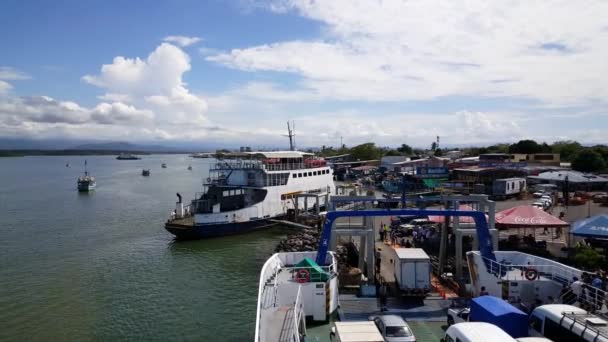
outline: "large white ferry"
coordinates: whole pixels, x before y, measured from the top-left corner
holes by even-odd
[[[246,152],[221,154],[210,169],[210,176],[206,180],[202,194],[198,192],[191,204],[185,206],[179,201],[171,219],[166,224],[166,229],[179,238],[196,239],[240,233],[258,229],[269,224],[268,220],[285,215],[291,209],[295,209],[298,200],[298,208],[318,207],[325,206],[330,194],[336,192],[331,169],[324,160],[309,153],[297,151],[274,151],[272,152]],[[301,198],[297,194],[308,194],[313,200]]]

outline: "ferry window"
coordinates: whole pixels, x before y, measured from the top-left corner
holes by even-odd
[[[229,196],[229,192],[230,191],[226,190],[224,191],[223,192],[223,197],[228,197]]]
[[[307,177],[307,173],[305,172],[303,173],[304,177]]]
[[[312,176],[312,172],[308,172],[308,176]]]
[[[537,331],[537,332],[541,332],[542,324],[542,320],[539,318],[535,316],[531,316],[530,319],[529,324],[530,322],[530,327]]]
[[[562,326],[558,323],[553,321],[550,319],[545,319],[544,336],[551,340],[555,342],[585,342],[585,339],[580,336],[574,332]]]
[[[292,178],[297,178],[297,174],[294,173],[292,176]]]
[[[298,173],[298,177],[302,177],[302,173]]]
[[[313,174],[315,176],[317,176],[317,171],[314,171]]]

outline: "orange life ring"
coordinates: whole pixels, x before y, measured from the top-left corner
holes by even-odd
[[[536,280],[538,276],[538,271],[534,270],[536,269],[529,268],[525,271],[524,275],[526,279],[532,281],[532,280]]]
[[[299,269],[296,273],[295,277],[297,282],[300,283],[305,283],[309,282],[310,278],[310,272],[306,269]]]

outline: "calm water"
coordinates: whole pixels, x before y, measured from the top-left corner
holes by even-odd
[[[0,325],[0,340],[18,341],[111,340],[187,340],[236,341],[251,340],[253,336],[257,290],[258,273],[265,259],[270,255],[282,233],[278,228],[248,235],[201,241],[174,242],[171,235],[164,230],[163,224],[176,200],[175,192],[180,192],[188,202],[201,187],[201,180],[207,177],[208,160],[190,158],[180,155],[154,155],[135,161],[119,161],[110,156],[87,157],[90,172],[97,178],[98,188],[92,193],[79,194],[76,190],[76,179],[82,172],[84,157],[46,157],[0,158]],[[151,177],[141,177],[141,168],[151,168]],[[168,163],[167,170],[160,167],[162,162]],[[186,170],[192,164],[193,171]]]

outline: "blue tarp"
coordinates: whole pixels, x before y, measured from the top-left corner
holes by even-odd
[[[570,233],[576,236],[586,237],[591,238],[608,238],[608,215],[599,215],[575,222],[572,227]]]
[[[505,301],[499,298],[491,296],[483,296],[472,299],[471,304],[469,320],[479,322],[485,322],[493,324],[497,326],[506,332],[514,338],[524,337],[528,336],[528,315]]]

